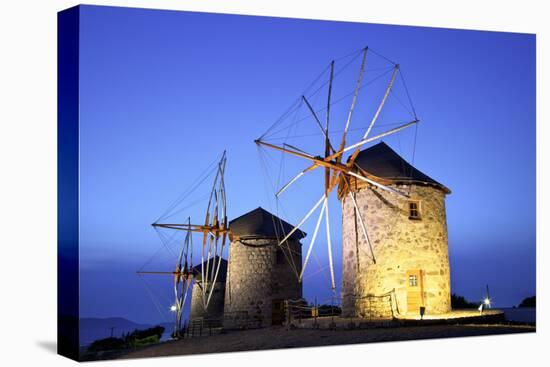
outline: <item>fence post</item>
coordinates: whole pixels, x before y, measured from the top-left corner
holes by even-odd
[[[317,298],[315,298],[315,306],[314,327],[317,328],[317,323],[318,311]]]

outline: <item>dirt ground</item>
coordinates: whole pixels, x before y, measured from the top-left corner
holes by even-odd
[[[224,334],[173,341],[130,351],[122,354],[117,358],[136,358],[226,352],[308,347],[377,342],[456,337],[535,332],[535,326],[491,325],[433,325],[431,326],[415,326],[392,328],[378,328],[347,330],[307,329],[298,329],[288,330],[282,327],[228,332]]]

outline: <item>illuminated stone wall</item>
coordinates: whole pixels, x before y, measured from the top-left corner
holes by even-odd
[[[286,256],[277,258],[277,239],[248,239],[231,242],[228,264],[228,271],[226,285],[224,326],[228,328],[251,327],[266,327],[271,325],[272,317],[272,304],[273,300],[297,299],[302,297],[302,288],[296,276],[290,263],[294,263],[298,272],[301,268],[301,244],[297,241],[289,241],[290,251],[284,249]]]
[[[342,199],[343,221],[343,268],[342,301],[343,315],[367,317],[382,314],[383,310],[370,311],[373,298],[364,298],[368,295],[381,295],[394,290],[396,303],[391,306],[402,314],[407,313],[407,271],[417,269],[423,270],[423,296],[427,314],[443,313],[450,311],[450,274],[445,204],[445,193],[435,187],[412,185],[411,199],[420,201],[421,209],[421,220],[409,219],[408,200],[398,195],[377,189],[371,189],[363,186],[355,190],[356,200],[366,224],[376,263],[369,258],[370,252],[369,247],[365,240],[350,197],[346,196]],[[408,186],[393,186],[407,193]],[[380,308],[382,304],[374,302]]]
[[[192,320],[199,318],[220,320],[223,319],[225,291],[225,283],[217,281],[209,303],[207,309],[204,308],[202,289],[198,286],[197,282],[194,283],[192,289],[191,306],[189,319]],[[206,297],[208,297],[207,293]]]

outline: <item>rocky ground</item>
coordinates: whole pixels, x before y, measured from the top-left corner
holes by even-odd
[[[412,326],[388,328],[374,328],[349,330],[341,329],[334,330],[324,329],[296,329],[288,330],[283,327],[276,327],[263,329],[236,331],[211,336],[199,337],[169,342],[125,352],[115,357],[118,358],[133,358],[228,352],[289,348],[294,348],[377,342],[473,336],[535,332],[535,326],[523,325],[494,325],[467,324],[465,325],[444,325]]]

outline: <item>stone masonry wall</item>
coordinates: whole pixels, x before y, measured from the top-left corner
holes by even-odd
[[[343,269],[342,300],[343,316],[377,316],[369,314],[368,300],[362,297],[369,295],[382,295],[395,289],[395,299],[398,304],[393,304],[401,314],[407,313],[407,271],[419,269],[423,271],[423,297],[427,315],[441,313],[450,311],[450,272],[448,252],[448,241],[445,206],[445,193],[435,187],[413,185],[411,189],[411,199],[420,201],[421,220],[409,219],[408,200],[398,195],[380,190],[361,187],[355,193],[356,201],[366,225],[376,261],[376,265],[369,257],[370,251],[361,229],[359,219],[355,214],[353,203],[349,195],[342,198],[343,222]],[[406,186],[393,186],[406,193],[410,188]]]
[[[222,319],[224,310],[225,286],[225,282],[217,282],[209,303],[207,308],[205,311],[202,294],[202,290],[196,282],[193,284],[192,291],[191,306],[189,319],[191,320],[199,318],[210,319]],[[207,293],[205,297],[209,297]]]
[[[248,239],[233,241],[230,246],[230,251],[228,263],[228,271],[226,285],[224,327],[241,327],[253,325],[261,327],[271,326],[272,310],[272,300],[298,299],[302,297],[302,288],[290,263],[294,263],[299,273],[301,269],[301,244],[297,241],[289,241],[290,251],[281,246],[286,255],[282,260],[277,261],[277,239]],[[235,314],[244,312],[248,315],[249,321],[243,320],[235,320]]]

